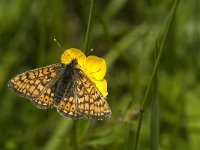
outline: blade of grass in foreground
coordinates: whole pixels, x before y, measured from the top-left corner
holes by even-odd
[[[152,150],[156,150],[158,149],[159,141],[159,102],[158,85],[158,70],[157,68],[156,73],[153,85],[152,103],[151,112],[151,138],[150,138],[151,140],[150,145],[151,143],[151,148]],[[156,61],[158,49],[157,45],[157,41],[156,43],[156,48],[154,52],[154,61]]]
[[[59,148],[61,142],[63,141],[64,137],[68,132],[72,126],[72,121],[71,119],[63,118],[62,118],[59,124],[58,125],[58,126],[51,137],[50,138],[48,142],[47,141],[45,148],[44,146],[44,150],[55,150]]]
[[[143,114],[148,100],[147,97],[148,99],[150,89],[152,85],[153,81],[155,78],[157,69],[159,65],[160,60],[163,50],[164,45],[166,41],[166,39],[169,33],[169,29],[171,28],[176,12],[179,2],[179,0],[176,0],[174,4],[172,9],[172,13],[170,19],[170,20],[167,26],[159,49],[158,56],[154,65],[153,71],[151,75],[150,80],[147,87],[143,101],[142,105],[140,109],[140,114],[138,122],[137,130],[136,133],[135,144],[133,148],[135,150],[137,150],[137,147],[139,139],[140,131],[142,123],[143,118]]]

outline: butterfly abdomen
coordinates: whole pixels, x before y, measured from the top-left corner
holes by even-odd
[[[60,101],[62,100],[66,93],[66,91],[70,91],[68,89],[72,87],[73,85],[73,81],[74,81],[73,79],[75,76],[77,70],[76,66],[77,64],[77,60],[75,59],[73,60],[72,60],[70,64],[64,65],[64,69],[62,74],[59,80],[57,81],[55,89],[55,104],[56,106],[59,105]]]

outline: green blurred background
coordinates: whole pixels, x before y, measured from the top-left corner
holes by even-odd
[[[68,48],[74,47],[83,49],[88,19],[90,0],[36,0],[32,1],[22,0],[0,0],[0,150],[71,150],[75,149],[86,150],[128,150],[133,148],[138,119],[139,110],[154,64],[154,53],[156,45],[160,45],[161,38],[169,20],[169,14],[174,2],[173,0],[143,0],[139,1],[133,0],[95,0],[93,19],[91,31],[90,48],[95,49],[91,53],[106,59],[108,67],[106,78],[108,82],[108,101],[112,110],[112,116],[109,120],[102,121],[83,119],[75,121],[69,118],[64,118],[57,113],[56,109],[44,110],[37,109],[31,102],[14,94],[8,89],[7,84],[8,80],[15,75],[31,69],[59,62],[62,52],[53,40],[53,37],[57,39],[63,47]],[[157,79],[156,92],[151,91],[148,105],[144,113],[138,148],[142,150],[155,149],[153,145],[157,145],[159,150],[200,150],[200,48],[200,0],[181,0],[178,8],[177,13],[165,45]],[[152,111],[156,108],[152,104],[156,96],[156,102],[159,107],[157,114]]]

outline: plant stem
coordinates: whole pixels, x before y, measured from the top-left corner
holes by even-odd
[[[151,112],[151,150],[156,150],[158,149],[159,137],[159,102],[158,85],[158,69],[157,69],[153,85],[152,103]],[[156,61],[158,49],[157,46],[157,41],[156,43],[156,48],[154,52],[154,61]]]
[[[59,148],[61,142],[63,141],[65,134],[66,133],[71,129],[72,124],[72,120],[64,118],[63,117],[60,121],[60,123],[59,123],[57,128],[56,129],[53,133],[49,140],[46,144],[44,148],[44,150],[55,150]]]
[[[172,9],[172,15],[170,19],[170,21],[167,26],[159,49],[158,56],[155,63],[152,74],[151,75],[150,80],[147,87],[143,101],[142,105],[140,109],[140,113],[137,129],[136,133],[136,137],[135,141],[134,150],[137,150],[137,147],[139,139],[140,132],[143,116],[143,112],[144,114],[145,107],[147,103],[150,89],[152,85],[154,79],[156,75],[156,73],[160,60],[163,50],[164,45],[166,41],[167,35],[168,37],[169,30],[172,25],[175,15],[179,2],[179,0],[176,0],[174,4],[174,7]]]
[[[84,51],[86,55],[88,53],[88,49],[90,34],[91,25],[93,10],[94,4],[94,0],[91,0],[90,7],[89,17],[87,27],[86,36],[85,38]]]
[[[73,141],[72,139],[73,142],[74,150],[78,150],[78,146],[77,135],[76,131],[77,129],[77,120],[73,120],[73,126],[72,127],[73,133],[72,137]]]

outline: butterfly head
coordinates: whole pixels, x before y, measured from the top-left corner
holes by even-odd
[[[77,58],[73,58],[70,63],[69,65],[73,66],[71,67],[76,67],[78,65],[78,61]]]
[[[78,64],[78,62],[77,58],[73,58],[70,63],[66,64],[63,64],[62,62],[62,67],[63,69],[72,68],[72,69],[77,68]]]

